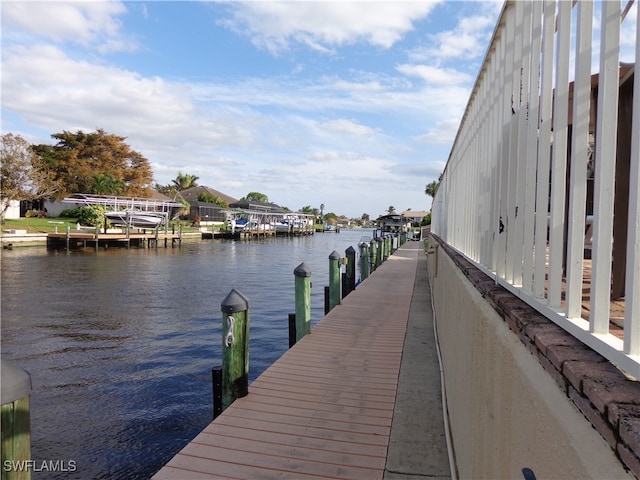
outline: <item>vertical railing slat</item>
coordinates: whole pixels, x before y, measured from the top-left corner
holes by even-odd
[[[500,172],[500,216],[502,228],[502,232],[499,236],[498,244],[498,256],[499,260],[497,273],[497,277],[508,279],[507,274],[511,269],[507,240],[509,206],[508,199],[509,186],[510,130],[512,113],[511,104],[513,93],[512,85],[513,81],[513,32],[514,28],[513,23],[514,11],[511,9],[504,13],[506,17],[505,34],[500,39],[503,45],[502,52],[503,56],[501,70],[506,73],[503,77],[501,109],[502,120],[501,127],[501,140],[502,146]]]
[[[538,150],[538,134],[540,71],[541,61],[542,15],[542,2],[536,1],[531,4],[531,33],[530,37],[531,47],[530,78],[528,96],[527,149],[524,202],[523,209],[524,220],[523,259],[523,277],[522,282],[523,290],[529,295],[533,293],[533,271],[535,223],[535,200],[536,174]]]
[[[624,350],[627,355],[640,355],[640,293],[640,243],[640,97],[640,76],[635,71],[634,82],[634,89],[632,121],[632,127],[636,134],[631,134],[630,177],[628,224],[626,280],[625,288],[630,294],[626,295],[625,306],[624,335]],[[635,66],[640,65],[640,30],[636,25]],[[637,19],[640,19],[640,2],[636,2],[637,6]]]
[[[529,76],[531,57],[531,2],[517,2],[516,10],[518,19],[516,29],[521,31],[519,41],[520,45],[519,66],[519,81],[517,93],[517,117],[518,125],[517,148],[517,156],[513,160],[516,167],[516,188],[513,207],[515,229],[513,233],[513,284],[522,286],[524,221],[524,206],[527,163],[528,107],[529,109],[528,99],[530,80]]]
[[[553,65],[555,13],[555,0],[545,0],[543,7],[543,28],[542,51],[541,84],[539,111],[539,134],[537,178],[535,244],[534,252],[535,256],[534,291],[535,297],[541,299],[545,298],[545,288],[547,257],[549,187],[549,175],[544,172],[549,172],[550,168],[552,112],[553,72]]]
[[[493,183],[493,222],[489,227],[493,233],[491,245],[491,256],[492,258],[491,271],[496,272],[496,276],[500,277],[500,236],[499,229],[501,214],[501,179],[502,157],[501,153],[502,131],[502,110],[500,101],[502,96],[503,78],[501,74],[494,81],[494,96],[492,99],[494,105],[493,122],[494,131],[493,136],[495,143],[493,150],[494,160]],[[496,43],[494,54],[494,67],[497,73],[502,71],[502,51],[503,43],[500,38]]]
[[[593,230],[592,269],[590,324],[590,332],[600,334],[609,332],[609,310],[611,283],[611,276],[613,217],[613,207],[616,159],[617,155],[617,124],[618,120],[619,70],[620,2],[606,1],[602,3],[602,13],[599,78],[598,89],[595,153],[594,212]]]
[[[517,158],[518,124],[516,112],[519,95],[520,72],[519,72],[521,48],[521,29],[518,24],[521,7],[521,2],[516,2],[513,11],[513,17],[507,28],[507,41],[510,46],[507,68],[507,72],[512,72],[508,83],[509,87],[506,91],[510,94],[509,103],[505,103],[504,107],[509,108],[507,132],[508,152],[506,167],[507,175],[505,210],[506,259],[505,278],[507,282],[512,283],[515,258],[515,234],[516,230],[515,221],[515,193],[517,189],[516,181],[517,177]]]
[[[499,109],[497,106],[500,93],[498,76],[499,68],[499,55],[498,53],[499,45],[497,45],[493,53],[491,60],[491,87],[490,85],[491,96],[489,100],[490,118],[489,122],[491,130],[489,136],[491,143],[488,149],[488,157],[487,161],[489,162],[487,174],[489,177],[488,185],[491,191],[490,212],[487,227],[487,245],[488,265],[490,271],[496,271],[496,263],[495,250],[497,230],[499,215],[497,182],[498,184],[498,161],[499,157],[497,147],[499,143]]]
[[[549,235],[549,261],[548,300],[550,308],[557,309],[561,308],[561,297],[564,245],[565,205],[568,124],[569,92],[569,71],[571,28],[571,2],[560,1],[557,22],[557,45],[555,71],[555,81],[553,115],[553,129],[551,199],[550,226]]]
[[[568,238],[566,279],[567,287],[566,299],[567,303],[566,313],[568,318],[579,318],[581,314],[582,296],[585,221],[586,215],[587,181],[587,172],[591,94],[591,47],[593,4],[590,0],[577,3],[577,21],[575,79],[573,92],[572,133],[568,227]]]

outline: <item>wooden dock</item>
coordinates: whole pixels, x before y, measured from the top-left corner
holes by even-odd
[[[289,231],[266,230],[253,228],[234,232],[228,231],[205,231],[201,232],[201,239],[220,239],[247,240],[259,238],[284,237],[292,237],[312,235],[316,232],[312,229],[308,229],[296,228]]]
[[[250,385],[248,396],[238,399],[196,437],[155,475],[153,479],[225,478],[246,479],[269,478],[289,478],[382,479],[385,473],[401,365],[420,249],[414,242],[409,242],[395,253],[314,327],[311,333],[303,338]]]
[[[159,233],[154,232],[146,233],[142,232],[128,233],[98,233],[85,231],[79,232],[74,232],[65,233],[51,233],[47,234],[47,247],[52,249],[61,248],[67,249],[84,248],[107,248],[111,246],[148,248],[162,246],[166,247],[171,246],[180,245],[182,237],[180,233]]]

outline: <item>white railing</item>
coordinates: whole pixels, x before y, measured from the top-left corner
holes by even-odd
[[[640,37],[636,28],[639,7],[632,1],[518,1],[506,2],[481,69],[473,89],[433,203],[432,231],[503,285],[567,331],[636,378],[640,378],[640,96],[632,97],[633,90],[639,92],[640,78],[633,75],[640,56]],[[624,311],[618,327],[612,327],[611,305]]]

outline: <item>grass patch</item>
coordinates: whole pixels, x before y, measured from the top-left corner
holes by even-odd
[[[58,233],[66,232],[66,227],[68,224],[73,232],[76,229],[77,219],[73,218],[59,217],[50,217],[46,218],[30,217],[32,218],[6,219],[1,226],[2,230],[10,229],[21,230],[26,230],[26,232],[31,234],[40,233],[54,233],[57,225]],[[200,229],[191,227],[191,222],[185,221],[173,222],[176,226],[176,233],[178,230],[178,225],[182,223],[182,230],[184,233],[191,232],[198,232]],[[161,227],[160,232],[165,231]],[[168,230],[171,231],[171,225]],[[55,222],[63,222],[61,223],[53,223]]]
[[[33,218],[6,219],[2,225],[3,230],[8,229],[25,230],[29,233],[54,233],[57,225],[58,228],[58,232],[65,232],[67,223],[72,228],[75,230],[77,219],[57,217],[43,218],[31,217]],[[53,222],[63,222],[61,223],[51,223]]]

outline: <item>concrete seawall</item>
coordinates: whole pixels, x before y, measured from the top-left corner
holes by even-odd
[[[571,380],[553,373],[538,355],[537,338],[527,338],[524,328],[507,319],[509,315],[499,311],[487,300],[490,296],[471,282],[469,277],[477,277],[479,282],[490,280],[482,271],[462,271],[460,265],[455,262],[451,251],[431,240],[434,245],[428,255],[428,259],[439,342],[442,354],[447,398],[456,462],[460,478],[522,478],[522,468],[531,468],[538,478],[634,478],[627,470],[634,472],[636,455],[624,441],[620,432],[607,436],[608,430],[597,429],[593,403],[583,399],[580,388],[571,387]],[[637,382],[629,381],[626,387],[630,395],[639,393]],[[546,330],[560,338],[563,332],[555,332],[559,328],[547,321]],[[620,398],[620,402],[627,402],[633,407],[633,399]],[[583,405],[592,404],[591,411]],[[612,407],[606,410],[611,417]],[[469,264],[466,269],[476,268]]]

